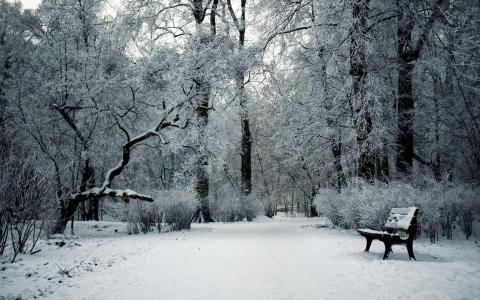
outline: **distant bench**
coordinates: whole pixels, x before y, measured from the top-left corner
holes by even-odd
[[[366,238],[366,246],[365,251],[368,252],[372,242],[375,239],[382,241],[384,243],[385,249],[383,259],[387,259],[390,252],[392,252],[391,245],[405,245],[407,249],[410,258],[416,260],[413,251],[413,241],[415,237],[417,228],[417,222],[416,217],[418,213],[419,209],[415,207],[410,207],[408,208],[392,208],[384,227],[385,231],[379,231],[368,229],[358,229],[357,231]],[[408,238],[404,239],[396,231],[404,231],[408,234]]]

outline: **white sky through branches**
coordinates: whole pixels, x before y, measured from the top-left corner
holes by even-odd
[[[121,7],[122,0],[109,0],[108,3],[109,3],[105,12],[108,15],[114,15],[117,10],[117,9]],[[23,9],[34,9],[38,8],[42,0],[19,0],[20,3],[21,1]],[[12,1],[10,2],[14,2],[16,1]]]
[[[36,9],[39,5],[41,2],[41,0],[21,0],[22,6],[25,9]]]

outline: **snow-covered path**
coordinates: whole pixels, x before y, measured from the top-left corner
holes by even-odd
[[[189,232],[158,235],[111,237],[78,240],[82,246],[56,250],[61,252],[61,261],[66,265],[95,261],[100,266],[88,272],[81,268],[70,278],[66,278],[59,284],[51,284],[46,291],[48,298],[59,299],[319,299],[480,299],[480,248],[472,243],[447,243],[432,245],[425,241],[415,242],[414,247],[418,261],[408,261],[405,248],[399,247],[395,248],[390,260],[382,261],[383,244],[374,242],[370,253],[362,253],[365,241],[353,232],[314,228],[322,219],[282,219],[270,221],[248,223],[197,225]]]

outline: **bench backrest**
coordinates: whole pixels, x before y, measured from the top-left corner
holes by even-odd
[[[385,229],[396,230],[401,230],[414,233],[416,230],[416,217],[418,213],[419,209],[416,207],[409,207],[407,208],[392,208],[389,216],[385,224]]]

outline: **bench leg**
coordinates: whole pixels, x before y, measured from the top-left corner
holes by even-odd
[[[368,252],[369,250],[373,239],[366,237],[367,242],[365,250],[365,252]]]
[[[410,261],[413,258],[415,261],[416,259],[413,252],[413,243],[407,243],[407,245],[406,245],[409,256]]]
[[[384,255],[383,258],[384,260],[388,258],[389,253],[392,251],[391,247],[392,245],[388,242],[384,241],[385,249]]]

